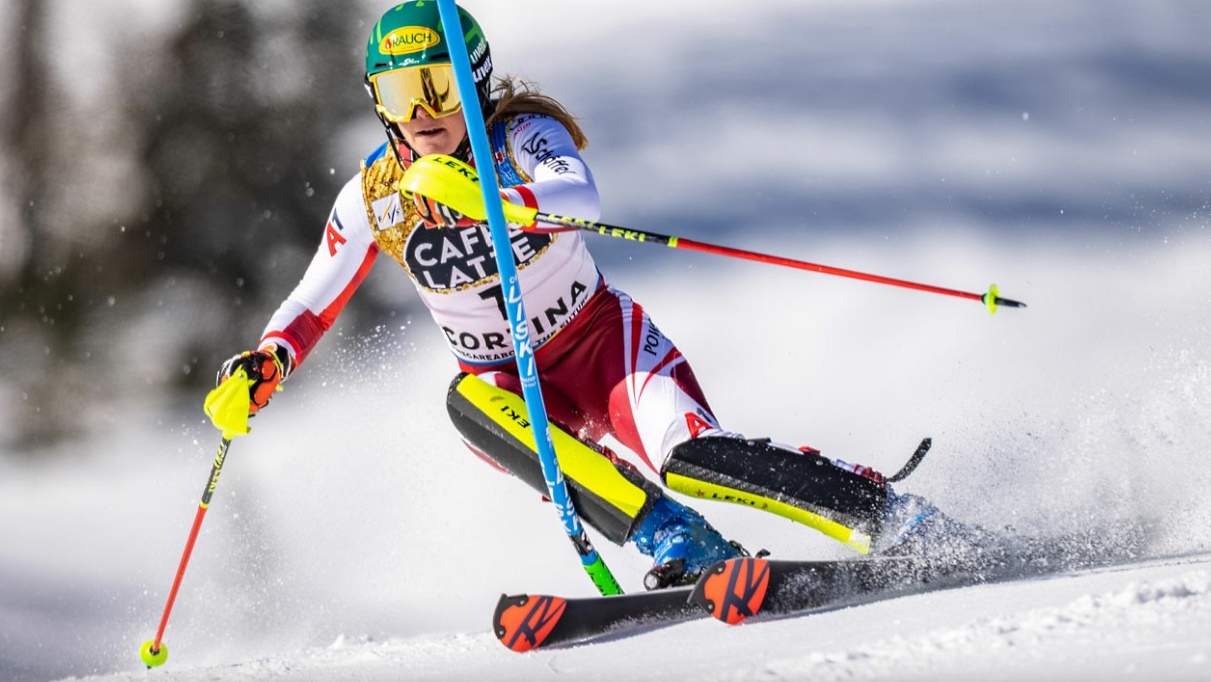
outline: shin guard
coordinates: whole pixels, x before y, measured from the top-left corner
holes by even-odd
[[[877,536],[887,504],[887,486],[834,465],[827,459],[816,454],[792,452],[765,441],[718,437],[705,437],[684,442],[674,448],[661,471],[662,478],[670,489],[696,497],[731,502],[765,510],[814,528],[864,554],[870,551],[872,537]]]
[[[555,424],[550,424],[550,431],[559,465],[568,483],[570,497],[582,520],[599,531],[610,541],[622,545],[630,536],[638,518],[642,518],[662,494],[659,486],[645,478],[627,463],[619,460],[605,449],[578,439]],[[450,418],[470,447],[545,496],[547,490],[536,448],[535,439],[523,398],[511,392],[487,383],[473,375],[463,373],[455,378],[448,392],[447,405]]]

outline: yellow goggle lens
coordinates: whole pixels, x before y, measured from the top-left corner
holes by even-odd
[[[400,123],[411,121],[415,117],[417,108],[423,108],[435,119],[461,111],[461,99],[459,95],[452,66],[448,63],[439,65],[411,67],[383,72],[369,77],[375,95],[378,112],[391,122]]]

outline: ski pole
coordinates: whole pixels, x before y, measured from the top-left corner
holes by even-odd
[[[142,659],[149,669],[163,664],[167,658],[167,646],[163,644],[163,635],[203,520],[223,466],[231,440],[224,437],[221,441],[186,543],[155,637],[142,645],[140,652]]]
[[[503,209],[509,223],[521,225],[523,230],[537,221],[625,240],[655,244],[787,267],[979,301],[993,314],[999,306],[1026,308],[1023,302],[1000,297],[998,287],[994,284],[983,294],[963,291],[745,250],[711,244],[653,232],[542,212],[535,209],[505,202]],[[453,208],[474,220],[484,220],[484,209],[477,190],[478,179],[474,169],[456,158],[439,155],[432,155],[416,160],[400,181],[400,191],[421,194]]]
[[[998,286],[994,284],[983,294],[963,291],[799,260],[713,244],[641,230],[535,211],[536,220],[615,238],[666,245],[670,247],[771,264],[926,292],[975,300],[984,304],[992,315],[999,306],[1025,308],[1026,304],[1019,301],[1000,297]]]
[[[248,408],[250,400],[249,387],[252,382],[243,368],[238,368],[229,379],[209,393],[205,402],[204,409],[218,427],[224,432],[202,495],[155,637],[140,646],[140,656],[149,669],[163,664],[167,660],[168,648],[162,641],[171,612],[203,521],[222,470],[232,439],[248,432]]]
[[[622,590],[600,555],[592,545],[573,504],[555,452],[541,391],[531,338],[512,249],[506,247],[509,243],[507,224],[495,174],[487,171],[481,184],[477,179],[472,192],[481,192],[478,203],[489,225],[493,243],[501,247],[494,250],[522,388],[538,456],[550,499],[558,512],[564,529],[581,559],[582,566],[602,595],[620,594]],[[476,93],[476,88],[455,0],[438,0],[438,7],[459,93]],[[482,112],[478,106],[463,106],[468,135],[475,158],[484,160],[488,168],[493,158]]]

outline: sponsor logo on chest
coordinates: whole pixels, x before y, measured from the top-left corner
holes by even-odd
[[[416,229],[411,232],[404,247],[404,260],[407,267],[422,287],[435,291],[455,290],[481,283],[498,274],[488,225],[462,229]],[[547,234],[533,234],[519,231],[511,234],[510,243],[516,261],[521,267],[537,256],[550,245],[554,236]]]

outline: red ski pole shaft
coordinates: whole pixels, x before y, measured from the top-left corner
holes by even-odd
[[[983,295],[883,276],[819,264],[783,257],[705,243],[673,237],[668,245],[672,247],[782,266],[786,267],[861,280],[974,300],[983,301]]]
[[[1026,307],[1022,302],[1001,298],[995,284],[984,294],[974,293],[776,256],[699,242],[668,235],[606,224],[578,218],[545,213],[529,207],[505,202],[502,206],[507,221],[528,230],[536,232],[550,231],[536,226],[538,222],[634,241],[662,244],[674,248],[692,250],[877,283],[979,301],[993,314],[999,305],[1011,307]],[[462,161],[443,155],[430,155],[417,160],[407,171],[399,183],[399,190],[408,196],[415,194],[435,199],[476,220],[484,221],[486,213],[475,171]]]
[[[670,247],[696,251],[860,280],[979,301],[985,304],[992,313],[997,306],[1026,307],[1024,303],[999,297],[995,284],[984,294],[958,290],[824,265],[810,262],[717,245],[636,229],[616,226],[570,217],[537,212],[536,219],[544,223],[554,224],[615,238],[660,244]]]
[[[151,646],[151,653],[158,653],[169,618],[204,517],[209,506],[211,497],[216,487],[231,442],[230,438],[224,437],[221,441],[186,543],[174,581],[171,588],[163,614],[156,634]]]

